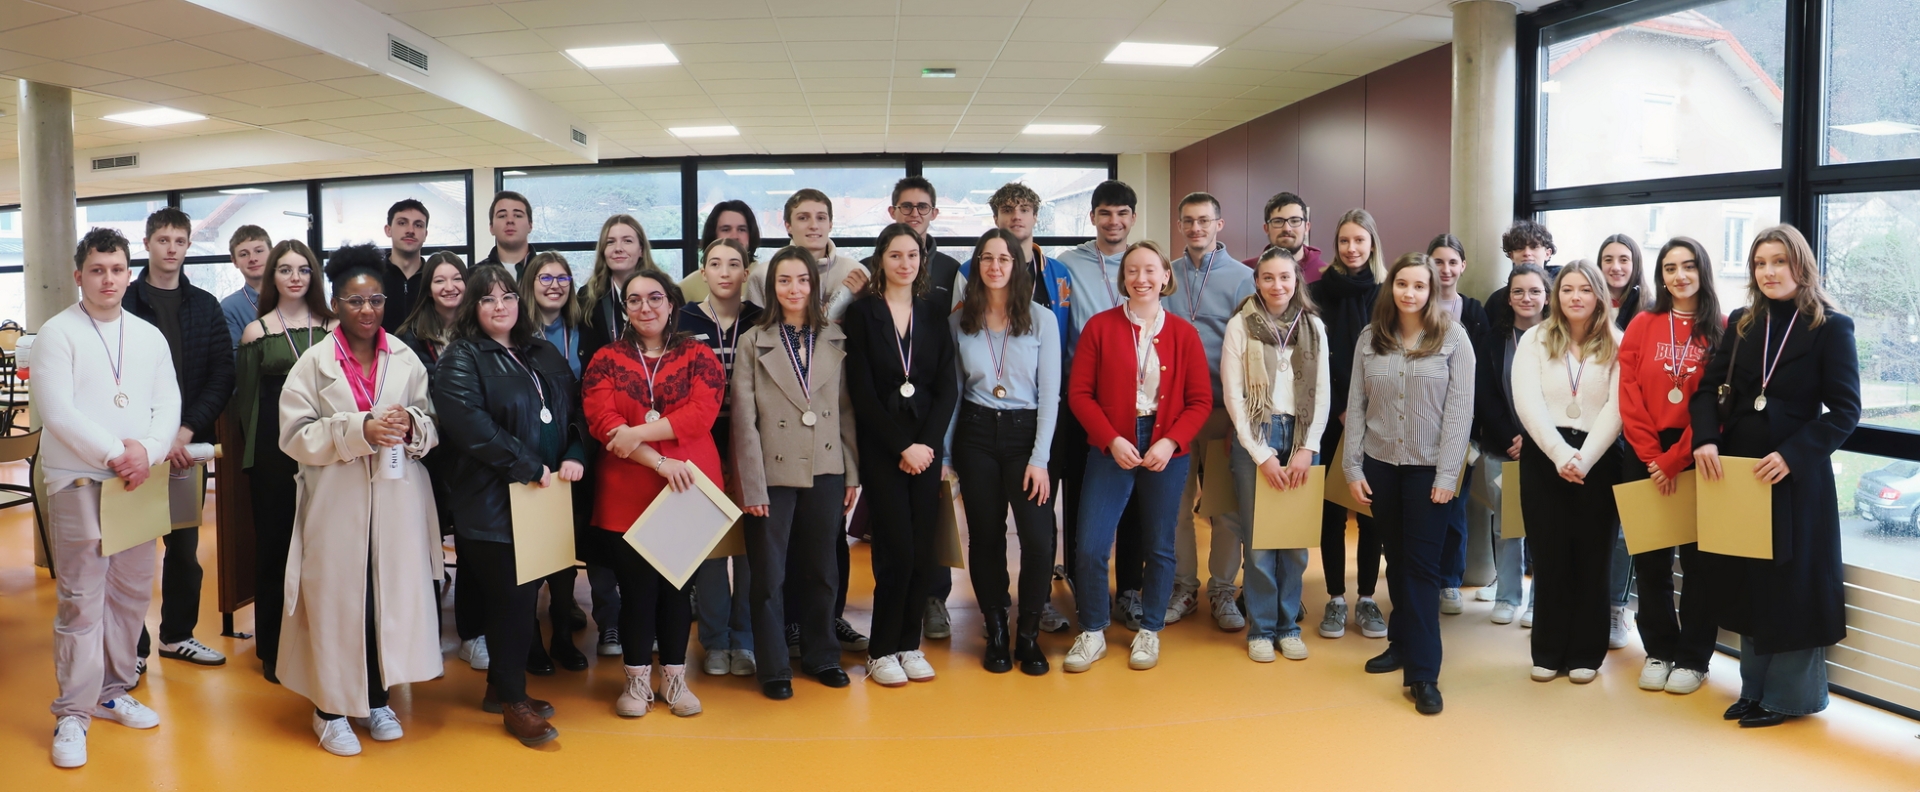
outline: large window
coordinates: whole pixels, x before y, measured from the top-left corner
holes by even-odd
[[[1866,422],[1920,431],[1920,309],[1920,191],[1832,194],[1821,199],[1820,234],[1825,252],[1826,286],[1855,322],[1857,346],[1861,369]]]
[[[702,164],[698,172],[699,216],[703,224],[713,205],[726,200],[743,200],[754,209],[763,239],[763,248],[777,247],[787,241],[783,207],[798,189],[810,188],[822,191],[832,201],[833,226],[832,235],[836,240],[873,239],[891,220],[887,213],[894,184],[907,173],[905,160],[879,160],[845,164],[760,162]],[[841,242],[846,254],[863,257],[871,253],[871,243]]]
[[[25,289],[23,269],[24,259],[24,248],[20,225],[20,211],[16,209],[0,210],[0,322],[9,319],[25,323],[24,303]]]
[[[274,242],[290,238],[307,241],[309,224],[306,188],[304,182],[260,187],[237,187],[180,194],[180,207],[194,222],[186,274],[191,282],[221,298],[244,286],[244,276],[232,266],[228,243],[234,232],[242,226],[251,225],[263,228]]]
[[[1615,234],[1626,234],[1640,247],[1643,263],[1641,269],[1645,287],[1651,288],[1657,281],[1658,264],[1655,260],[1661,247],[1674,236],[1691,236],[1701,243],[1712,262],[1716,290],[1723,311],[1747,304],[1745,256],[1756,231],[1779,222],[1779,200],[1772,198],[1737,199],[1596,207],[1545,211],[1540,219],[1554,235],[1557,251],[1554,260],[1557,264],[1584,258],[1598,263],[1601,241]]]
[[[1831,0],[1828,9],[1829,28],[1825,89],[1821,97],[1825,107],[1825,146],[1819,147],[1823,162],[1840,163],[1920,158],[1920,46],[1920,12],[1910,0]]]
[[[371,243],[384,248],[390,244],[384,232],[387,221],[386,212],[396,202],[409,198],[421,201],[429,211],[427,249],[465,249],[469,244],[468,173],[438,173],[413,176],[346,180],[321,183],[318,221],[322,230],[322,247],[328,251],[347,245]]]
[[[150,194],[80,200],[76,206],[76,232],[82,236],[91,229],[98,227],[116,229],[129,240],[132,261],[143,261],[148,257],[143,244],[146,218],[153,212],[168,205],[166,194]]]
[[[680,173],[676,164],[662,167],[616,168],[581,168],[535,172],[509,171],[502,174],[503,189],[523,193],[533,205],[534,226],[529,238],[535,244],[596,240],[605,219],[614,214],[628,214],[640,222],[651,241],[658,242],[682,239]]]

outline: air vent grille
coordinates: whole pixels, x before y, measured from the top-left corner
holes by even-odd
[[[429,70],[429,57],[426,52],[389,34],[389,59],[407,66],[426,74]]]
[[[129,154],[95,158],[91,159],[91,170],[96,172],[108,170],[138,168],[138,154]]]
[[[583,146],[587,145],[588,141],[588,135],[579,129],[570,127],[572,141],[577,144]]]

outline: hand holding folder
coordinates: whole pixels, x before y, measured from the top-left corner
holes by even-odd
[[[172,530],[172,519],[169,482],[169,463],[164,459],[151,467],[148,479],[136,489],[128,491],[124,479],[116,478],[100,482],[100,512],[101,556],[109,556],[164,536]]]
[[[572,482],[553,476],[551,486],[543,487],[514,483],[509,484],[517,583],[522,585],[574,565],[577,555],[573,527]]]
[[[1753,458],[1720,456],[1723,475],[1716,481],[1700,476],[1697,483],[1697,514],[1699,549],[1704,552],[1757,559],[1772,559],[1772,509],[1773,487],[1755,476],[1755,469],[1762,460]]]

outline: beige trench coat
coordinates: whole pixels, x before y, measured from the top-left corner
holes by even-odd
[[[437,443],[424,365],[406,345],[389,337],[390,354],[381,355],[376,409],[398,403],[412,413],[414,425],[402,479],[379,479],[371,462],[376,458],[361,429],[370,413],[359,411],[331,341],[316,344],[290,369],[281,396],[280,448],[299,464],[297,506],[285,580],[285,615],[276,673],[285,687],[310,699],[325,713],[367,717],[366,574],[372,569],[380,667],[388,687],[437,678],[443,674],[434,585],[442,577],[443,557],[431,484],[420,459]]]

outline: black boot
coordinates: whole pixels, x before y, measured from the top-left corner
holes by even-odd
[[[1019,662],[1021,671],[1027,675],[1038,676],[1047,674],[1050,669],[1049,661],[1038,644],[1040,613],[1021,613],[1018,620],[1018,633],[1015,648],[1015,654]]]
[[[555,631],[549,646],[552,659],[560,667],[570,671],[585,671],[589,665],[586,657],[574,644],[571,635],[564,631]]]
[[[1005,608],[987,608],[983,610],[984,626],[983,630],[986,646],[982,667],[993,673],[1005,673],[1013,669],[1009,651],[1009,640],[1007,614]]]

